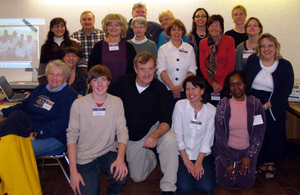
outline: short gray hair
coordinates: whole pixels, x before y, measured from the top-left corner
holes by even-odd
[[[55,61],[51,61],[47,64],[45,72],[46,76],[48,76],[49,72],[52,67],[57,67],[63,70],[64,72],[65,79],[68,80],[70,76],[71,72],[70,74],[70,69],[63,61],[59,60],[53,60]]]
[[[131,25],[132,28],[134,28],[134,23],[137,22],[140,24],[145,25],[143,26],[147,27],[147,22],[145,18],[143,17],[137,17],[133,18]]]

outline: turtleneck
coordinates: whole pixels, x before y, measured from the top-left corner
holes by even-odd
[[[55,38],[56,37],[53,38],[54,42],[58,44],[60,46],[63,41],[64,41],[64,37],[62,36],[63,37]]]
[[[136,36],[134,36],[132,40],[134,42],[132,43],[138,44],[142,44],[146,42],[147,42],[147,40],[146,35],[143,40],[139,41],[136,40]]]

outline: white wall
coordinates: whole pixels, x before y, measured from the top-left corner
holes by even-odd
[[[157,16],[161,11],[169,9],[174,13],[175,17],[182,20],[186,26],[187,30],[190,31],[192,22],[191,19],[193,13],[196,8],[201,7],[205,8],[210,14],[220,14],[224,17],[225,23],[225,31],[234,27],[231,17],[231,10],[234,5],[241,3],[248,9],[248,17],[254,16],[260,19],[264,27],[264,32],[268,32],[274,35],[278,39],[282,46],[281,52],[284,58],[290,61],[294,68],[295,77],[300,79],[300,65],[299,58],[300,54],[299,50],[300,40],[300,22],[299,18],[300,8],[300,0],[245,0],[241,1],[233,0],[163,0],[145,0],[140,2],[146,3],[148,11],[148,20],[154,21],[158,22]],[[126,0],[50,0],[0,0],[0,18],[45,18],[46,22],[45,27],[40,27],[41,44],[45,39],[48,31],[50,20],[55,17],[62,17],[67,20],[67,27],[71,33],[80,28],[79,18],[82,11],[86,10],[90,10],[95,14],[96,20],[96,27],[101,29],[101,21],[104,16],[109,13],[121,13],[129,20],[131,17],[131,11],[133,4],[140,1]]]

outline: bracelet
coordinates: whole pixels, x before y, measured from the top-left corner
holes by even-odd
[[[266,103],[264,106],[265,111],[266,110],[268,109]]]
[[[32,137],[36,138],[37,136],[37,132],[33,132]]]

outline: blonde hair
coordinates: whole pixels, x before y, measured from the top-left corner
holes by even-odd
[[[275,57],[275,59],[279,59],[278,60],[282,58],[282,55],[280,53],[280,49],[281,45],[280,44],[274,36],[268,33],[263,33],[265,34],[260,35],[259,39],[258,39],[256,47],[257,55],[260,59],[262,57],[260,43],[261,45],[262,39],[266,38],[270,41],[274,43],[276,48]]]
[[[239,4],[239,5],[234,6],[231,12],[233,18],[233,16],[234,10],[238,8],[240,8],[244,11],[246,18],[247,16],[247,10],[244,6]]]
[[[160,20],[163,16],[167,16],[171,19],[169,20],[175,19],[174,15],[173,14],[170,10],[165,10],[167,11],[163,11],[159,14],[158,18],[159,22]]]
[[[119,23],[122,27],[122,29],[121,38],[125,38],[126,36],[127,31],[128,29],[127,20],[123,15],[115,13],[112,13],[108,14],[103,18],[102,23],[102,29],[104,30],[106,38],[107,36],[108,38],[107,24],[108,26],[111,22],[115,21]]]
[[[140,2],[135,4],[134,4],[132,8],[132,11],[136,10],[134,9],[137,8],[141,7],[145,8],[146,13],[147,11],[146,4],[144,4]]]

